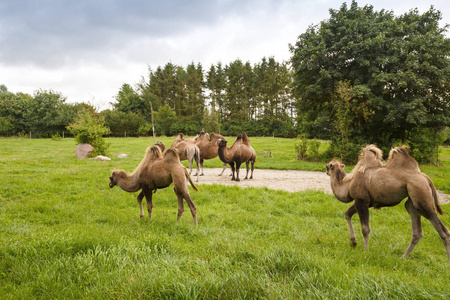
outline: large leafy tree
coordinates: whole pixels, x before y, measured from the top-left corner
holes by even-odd
[[[374,11],[371,4],[360,8],[354,0],[349,8],[345,3],[337,10],[331,9],[329,19],[309,28],[305,33],[299,36],[295,45],[291,45],[295,90],[298,101],[298,107],[311,124],[320,120],[323,115],[336,119],[344,104],[339,102],[338,87],[345,83],[346,89],[352,91],[350,99],[344,100],[351,102],[352,113],[346,115],[351,128],[350,139],[363,143],[372,142],[386,148],[395,142],[406,142],[410,137],[411,133],[421,128],[433,128],[450,125],[450,99],[449,94],[450,56],[450,40],[444,36],[448,26],[439,28],[441,13],[432,7],[422,15],[416,9],[396,18],[391,11]],[[331,120],[326,126],[331,127],[339,122]]]

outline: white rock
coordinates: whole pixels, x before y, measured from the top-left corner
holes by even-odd
[[[128,155],[126,154],[120,154],[119,153],[118,158],[122,159],[123,158],[128,158]]]
[[[108,157],[101,155],[99,155],[95,157],[95,160],[102,161],[108,161],[112,160]]]

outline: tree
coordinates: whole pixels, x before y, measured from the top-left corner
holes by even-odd
[[[173,132],[171,132],[171,126],[176,120],[176,115],[169,105],[170,104],[165,104],[164,106],[160,107],[158,111],[156,112],[155,113],[155,121],[156,131],[164,135],[169,136],[173,134]]]
[[[46,136],[64,131],[67,125],[74,120],[77,110],[76,106],[65,103],[66,99],[62,94],[54,91],[38,90],[35,93],[32,99],[27,102],[27,106],[24,115],[28,129],[39,134]]]
[[[115,109],[124,113],[132,113],[137,114],[143,117],[148,121],[152,120],[151,119],[150,110],[150,102],[147,101],[140,97],[138,93],[134,91],[134,90],[130,85],[125,83],[122,86],[115,98],[117,102],[113,103],[112,104]]]
[[[450,49],[450,40],[444,36],[448,26],[439,29],[440,12],[432,8],[421,16],[416,9],[398,17],[389,11],[376,12],[370,5],[360,8],[354,0],[349,8],[344,3],[339,10],[330,9],[330,18],[319,25],[310,26],[306,32],[298,37],[296,44],[291,46],[295,93],[298,100],[297,106],[313,122],[321,115],[333,116],[334,104],[329,100],[335,97],[340,82],[348,82],[351,87],[357,87],[363,93],[353,99],[358,107],[362,107],[371,114],[368,118],[360,118],[365,114],[352,115],[352,131],[349,138],[354,140],[360,137],[366,142],[376,143],[384,149],[390,148],[394,142],[408,140],[410,134],[418,128],[430,128],[450,125],[450,110],[449,83],[450,67],[449,59]]]

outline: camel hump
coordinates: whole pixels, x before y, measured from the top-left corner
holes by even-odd
[[[171,147],[172,148],[168,148],[164,153],[164,159],[169,160],[174,160],[174,159],[179,161],[180,160],[178,152],[179,152],[179,150]]]
[[[390,151],[387,166],[394,168],[398,168],[405,169],[413,171],[420,172],[419,165],[415,159],[411,156],[410,156],[408,152],[408,148],[405,146],[401,146],[403,147],[396,147],[394,148]]]

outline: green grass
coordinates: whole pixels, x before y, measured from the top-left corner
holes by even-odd
[[[118,188],[108,189],[108,177],[112,169],[133,170],[141,159],[146,147],[153,142],[149,138],[108,139],[112,161],[77,160],[74,156],[74,139],[59,140],[0,139],[0,299],[62,298],[167,299],[223,299],[246,298],[288,299],[446,299],[450,297],[450,269],[441,240],[429,222],[423,220],[424,236],[406,261],[400,258],[408,245],[411,232],[409,217],[402,205],[371,212],[371,230],[370,251],[364,252],[358,217],[353,218],[359,244],[354,248],[349,246],[348,229],[343,213],[348,206],[337,201],[333,196],[311,191],[291,193],[260,188],[247,188],[200,185],[198,193],[189,188],[198,209],[198,228],[194,226],[189,210],[176,222],[177,202],[172,188],[160,190],[154,195],[153,220],[140,219],[135,193],[126,193]],[[293,140],[266,138],[253,138],[252,143],[257,152],[272,151],[273,157],[258,157],[257,167],[302,169],[302,164],[294,160]],[[420,166],[435,182],[448,177],[450,150],[443,147],[443,167]],[[450,228],[449,205],[444,205],[443,222]],[[304,163],[309,170],[323,170],[323,163]],[[208,161],[208,167],[221,167],[220,161]],[[130,158],[122,160],[115,158],[120,153],[128,153]],[[161,138],[169,146],[173,138]]]

